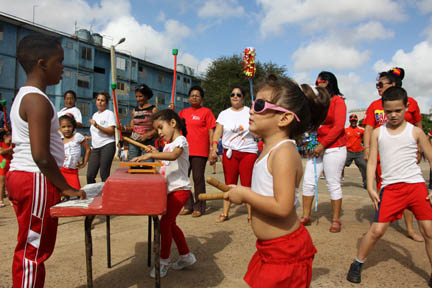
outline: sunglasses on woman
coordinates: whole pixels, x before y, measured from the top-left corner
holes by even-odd
[[[384,85],[389,84],[391,83],[389,83],[377,82],[376,85],[377,90],[378,88],[381,89],[382,89]]]
[[[242,97],[242,94],[240,93],[231,93],[230,97],[235,97],[236,96],[240,98]]]
[[[297,121],[298,122],[300,122],[300,120],[297,115],[293,112],[289,110],[284,108],[270,103],[262,99],[258,99],[252,102],[252,109],[254,112],[259,114],[264,112],[267,110],[272,110],[282,112],[292,113]]]

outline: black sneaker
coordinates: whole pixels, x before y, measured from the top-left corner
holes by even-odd
[[[361,277],[362,263],[360,263],[356,261],[354,261],[351,265],[349,271],[347,275],[347,280],[353,283],[360,283],[361,281]]]
[[[432,288],[432,276],[431,276],[428,283],[430,288],[431,286]]]

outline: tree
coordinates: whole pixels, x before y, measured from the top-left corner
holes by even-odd
[[[242,56],[238,55],[234,55],[230,57],[223,56],[212,62],[202,82],[202,85],[205,91],[205,97],[204,99],[207,107],[211,109],[216,116],[223,110],[230,106],[229,96],[233,86],[239,86],[245,91],[246,103],[247,107],[251,105],[249,84],[248,80],[243,72],[243,67]],[[253,81],[254,85],[258,83],[268,74],[274,74],[278,76],[285,76],[286,70],[284,66],[278,66],[277,64],[270,62],[263,63],[257,62],[256,67],[257,69]],[[254,97],[256,92],[254,91]]]
[[[428,134],[428,132],[432,130],[432,122],[429,118],[429,115],[427,114],[422,114],[422,123],[423,129],[426,134]]]

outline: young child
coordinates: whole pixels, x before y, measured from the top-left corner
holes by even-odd
[[[256,244],[257,250],[250,262],[244,280],[252,287],[309,287],[312,275],[312,262],[316,251],[309,233],[299,221],[296,212],[296,205],[299,201],[297,191],[303,172],[301,158],[296,149],[294,138],[307,131],[314,130],[325,119],[330,97],[324,88],[318,87],[314,89],[304,83],[301,89],[293,80],[270,75],[258,89],[258,93],[250,111],[250,131],[264,140],[264,149],[255,163],[252,176],[252,187],[235,186],[226,194],[225,198],[236,204],[247,203],[252,206],[252,229],[258,239]]]
[[[406,91],[400,87],[390,87],[384,92],[382,97],[384,112],[387,118],[388,122],[382,126],[373,130],[371,141],[370,152],[367,167],[367,190],[376,210],[374,221],[366,235],[362,238],[359,249],[354,261],[351,265],[347,276],[347,280],[354,283],[360,283],[362,266],[368,255],[376,243],[384,234],[388,227],[389,223],[401,218],[404,209],[410,209],[419,221],[421,232],[425,240],[426,251],[432,266],[432,207],[430,202],[432,194],[429,194],[420,168],[417,164],[417,155],[418,145],[425,154],[431,166],[432,164],[432,148],[427,137],[421,129],[407,122],[404,117],[408,107],[408,99]],[[382,171],[382,182],[380,194],[374,189],[374,183],[378,151],[380,156]],[[432,287],[432,276],[429,281],[429,286]]]
[[[0,133],[0,140],[1,138],[0,147],[0,207],[5,207],[4,201],[5,195],[5,178],[6,174],[9,170],[10,163],[12,156],[13,151],[12,150],[13,148],[11,144],[11,135],[10,130],[5,131],[1,132]]]
[[[10,115],[13,132],[12,139],[14,155],[11,161],[10,170],[6,177],[6,186],[16,214],[18,223],[18,242],[15,250],[12,269],[13,287],[44,287],[45,271],[44,262],[49,258],[53,251],[56,238],[58,220],[50,216],[50,207],[58,203],[61,195],[75,197],[85,198],[85,192],[76,190],[67,184],[59,169],[62,165],[64,160],[64,149],[59,132],[59,124],[55,108],[45,93],[47,86],[59,83],[63,70],[63,50],[60,43],[55,38],[39,34],[33,34],[25,37],[19,42],[17,50],[17,58],[27,75],[27,81],[19,90],[12,105]]]
[[[169,109],[157,112],[152,116],[153,126],[157,131],[160,138],[167,142],[164,147],[163,152],[160,152],[155,148],[148,149],[142,156],[131,159],[131,161],[138,162],[150,159],[162,160],[164,165],[161,169],[160,173],[165,176],[168,184],[167,210],[166,214],[162,216],[160,224],[161,237],[160,266],[160,274],[163,278],[167,273],[170,263],[170,251],[173,238],[178,248],[180,257],[171,267],[176,270],[182,269],[195,263],[196,259],[194,255],[189,249],[182,231],[176,224],[176,218],[183,206],[190,196],[191,187],[188,175],[189,163],[189,146],[186,138],[187,132],[184,122],[173,110]],[[150,274],[151,277],[155,278],[155,268],[153,268]]]
[[[80,189],[81,187],[79,179],[78,170],[84,168],[88,161],[91,151],[90,147],[82,134],[75,132],[77,124],[73,116],[66,114],[59,118],[60,131],[64,137],[62,138],[64,145],[65,157],[63,165],[60,169],[63,175],[70,186],[76,189]],[[81,152],[81,147],[85,148],[85,154],[82,162],[80,164]]]

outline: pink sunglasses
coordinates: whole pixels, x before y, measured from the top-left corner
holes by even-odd
[[[270,103],[262,99],[258,99],[252,102],[252,109],[254,112],[259,114],[262,113],[267,110],[272,110],[276,111],[292,113],[297,121],[298,122],[300,122],[300,120],[297,115],[293,112],[289,110],[284,108]]]

